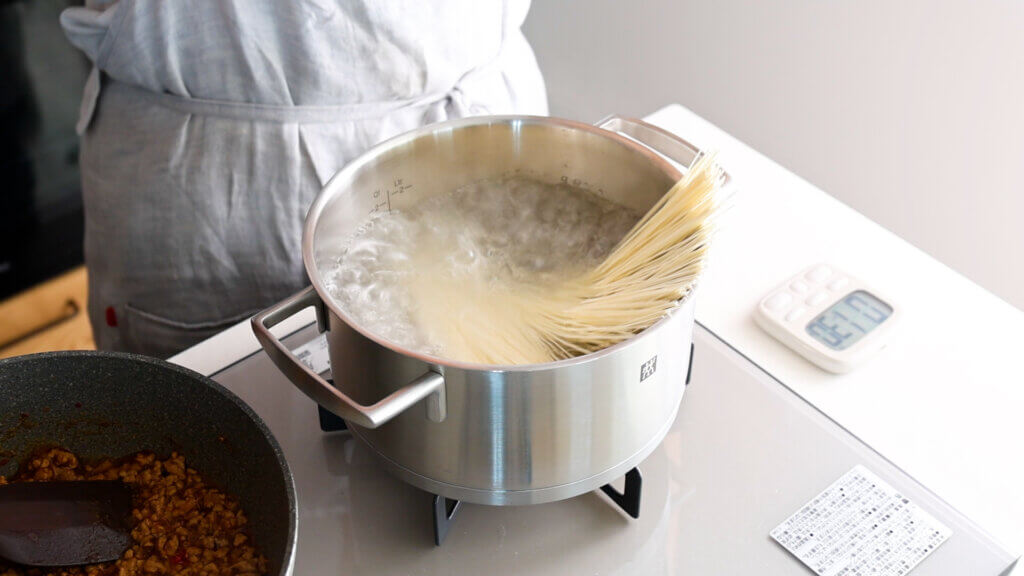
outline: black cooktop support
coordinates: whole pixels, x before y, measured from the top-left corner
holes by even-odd
[[[461,501],[449,499],[438,495],[433,495],[433,513],[434,535],[435,545],[440,546],[445,539],[448,533],[456,515],[461,505]]]
[[[634,467],[625,474],[625,487],[621,493],[609,484],[602,486],[601,489],[610,499],[630,516],[636,520],[639,516],[642,490],[642,476],[638,468]],[[456,517],[461,505],[461,501],[450,499],[434,494],[432,508],[435,545],[440,546],[445,539]]]
[[[689,385],[690,383],[692,372],[692,367],[695,348],[693,343],[691,343],[690,354],[689,358],[688,363],[687,373],[685,381],[685,385]]]
[[[319,423],[322,431],[329,432],[346,430],[348,429],[347,424],[341,417],[327,410],[318,404],[318,409]],[[333,385],[333,379],[328,379],[328,382]]]
[[[617,491],[611,484],[607,484],[601,487],[601,490],[616,504],[621,508],[630,516],[635,519],[639,518],[642,486],[642,476],[638,468],[634,467],[625,474],[625,486],[622,492]]]
[[[347,424],[342,418],[318,405],[319,423],[322,431],[329,432],[347,430]]]

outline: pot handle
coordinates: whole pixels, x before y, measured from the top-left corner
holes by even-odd
[[[263,348],[280,371],[298,388],[315,402],[349,422],[367,428],[377,428],[428,396],[443,393],[444,377],[440,374],[431,370],[372,405],[359,404],[322,378],[297,358],[269,329],[301,310],[311,306],[316,308],[319,328],[324,331],[326,324],[324,305],[314,288],[310,287],[259,313],[251,319],[251,326]]]
[[[599,128],[623,134],[658,153],[683,166],[689,168],[700,153],[700,149],[686,140],[668,131],[639,119],[610,115],[595,124]],[[730,178],[729,173],[723,171],[722,185],[728,184]]]

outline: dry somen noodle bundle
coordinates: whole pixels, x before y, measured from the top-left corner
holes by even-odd
[[[706,255],[720,201],[717,194],[722,173],[711,155],[701,155],[686,174],[637,223],[600,265],[570,280],[554,281],[547,285],[511,284],[499,286],[441,275],[421,275],[409,289],[418,306],[412,314],[431,340],[444,344],[445,356],[462,361],[510,365],[548,362],[593,352],[623,341],[656,323],[688,293],[705,265]]]

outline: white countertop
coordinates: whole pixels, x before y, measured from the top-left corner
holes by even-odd
[[[1024,353],[1024,313],[1003,301],[677,104],[650,115],[647,119],[703,147],[716,149],[739,190],[712,252],[712,264],[697,293],[697,320],[991,533],[1017,555],[1024,549],[1024,376],[1019,375],[1016,356]],[[875,286],[898,304],[903,314],[886,349],[866,365],[846,375],[833,375],[818,369],[756,327],[751,311],[763,295],[791,275],[818,261],[827,261]],[[246,321],[170,359],[208,375],[259,349]],[[277,327],[276,332],[283,335],[313,322],[312,310]]]

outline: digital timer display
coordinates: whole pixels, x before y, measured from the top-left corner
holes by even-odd
[[[857,290],[844,297],[813,319],[806,327],[806,332],[812,337],[833,350],[845,350],[857,342],[864,336],[886,321],[893,313],[892,307],[865,290]]]

